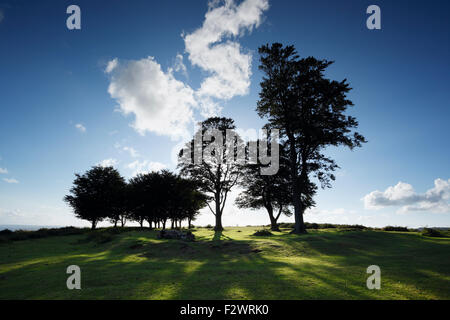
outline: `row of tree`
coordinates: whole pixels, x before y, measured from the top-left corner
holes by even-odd
[[[157,227],[165,228],[168,220],[172,222],[172,227],[180,227],[182,221],[187,220],[189,227],[201,208],[205,207],[208,197],[198,189],[196,182],[182,177],[166,170],[144,174],[139,174],[126,182],[117,170],[112,167],[95,166],[82,175],[77,174],[69,195],[65,196],[65,200],[73,209],[75,214],[78,218],[90,221],[93,230],[100,221],[108,220],[116,226],[120,223],[123,227],[128,219],[137,222],[142,226],[147,222],[150,228]]]
[[[279,144],[280,162],[278,173],[274,175],[262,175],[260,170],[263,164],[247,164],[234,161],[222,161],[230,157],[227,134],[232,134],[237,146],[232,149],[232,157],[236,156],[242,141],[236,134],[234,120],[227,118],[213,117],[204,121],[195,136],[179,154],[179,176],[167,171],[137,176],[127,184],[113,168],[102,169],[97,166],[83,176],[78,175],[71,195],[65,198],[81,218],[86,206],[95,211],[93,215],[109,219],[116,223],[130,217],[134,220],[165,225],[166,219],[171,219],[175,225],[185,219],[192,220],[199,209],[207,205],[216,218],[215,231],[223,230],[222,217],[227,197],[232,188],[238,185],[244,189],[235,202],[240,208],[267,209],[273,229],[277,229],[277,221],[281,214],[294,214],[295,220],[294,234],[306,232],[303,216],[306,209],[315,205],[313,198],[319,185],[323,188],[331,187],[331,183],[335,178],[333,173],[338,167],[334,160],[323,154],[327,146],[359,147],[367,140],[355,130],[358,126],[356,119],[346,114],[347,108],[354,105],[346,96],[351,89],[346,81],[336,81],[325,78],[325,72],[332,62],[311,57],[300,59],[294,47],[277,43],[260,47],[260,69],[264,74],[256,110],[259,116],[267,119],[266,129],[280,131],[279,141],[267,141]],[[218,142],[215,138],[196,141],[196,135],[206,136],[211,129],[221,132],[220,148],[216,147]],[[107,190],[129,190],[115,196],[101,192],[95,187],[99,183]],[[97,183],[90,183],[90,175],[96,175]],[[249,157],[248,142],[245,147],[246,161]],[[203,154],[203,162],[195,159],[197,154]],[[93,228],[98,221],[92,220]],[[216,144],[215,148],[211,149],[212,142]]]

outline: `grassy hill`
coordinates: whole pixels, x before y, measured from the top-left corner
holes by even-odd
[[[308,235],[301,236],[289,235],[288,230],[261,237],[251,235],[259,228],[247,227],[243,228],[228,228],[222,233],[215,233],[211,229],[199,228],[194,231],[198,241],[156,240],[157,231],[129,229],[124,232],[113,232],[109,229],[68,236],[54,236],[44,238],[0,243],[0,299],[450,299],[450,238],[428,238],[413,232],[406,232],[319,230],[311,230]],[[82,290],[67,290],[66,285],[66,267],[73,264],[81,267]],[[366,286],[368,265],[378,265],[381,269],[381,290],[368,290]]]

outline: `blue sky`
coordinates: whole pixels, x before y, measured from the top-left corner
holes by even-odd
[[[85,225],[75,218],[62,199],[71,187],[75,172],[83,172],[99,162],[114,164],[127,179],[137,172],[176,167],[171,156],[177,145],[193,131],[193,122],[202,120],[206,114],[219,114],[233,118],[239,128],[258,130],[264,123],[255,112],[261,77],[257,49],[262,44],[276,42],[295,45],[301,56],[313,56],[336,61],[326,76],[339,80],[347,78],[353,89],[350,96],[356,106],[349,111],[360,121],[360,130],[370,142],[355,151],[327,149],[341,167],[332,189],[321,190],[316,197],[317,207],[306,214],[306,221],[360,224],[373,226],[398,225],[414,227],[429,226],[450,226],[449,119],[450,58],[449,53],[450,5],[449,1],[311,1],[253,0],[220,2],[193,1],[1,1],[0,7],[0,224]],[[225,210],[224,225],[268,224],[266,213],[237,210],[230,199]],[[75,3],[81,8],[81,30],[68,30],[66,8]],[[366,8],[374,3],[381,8],[381,30],[368,30]],[[197,224],[213,223],[213,215],[205,210]]]

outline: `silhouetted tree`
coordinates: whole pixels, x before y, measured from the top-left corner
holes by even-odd
[[[290,208],[292,205],[292,191],[290,177],[289,161],[283,151],[283,147],[279,145],[279,171],[274,175],[261,175],[261,168],[268,165],[259,164],[246,164],[243,169],[242,175],[239,184],[244,190],[239,195],[235,201],[236,205],[240,208],[246,208],[255,209],[266,208],[270,219],[271,229],[275,231],[279,230],[277,222],[282,213],[288,216],[292,215]]]
[[[351,131],[358,127],[358,123],[354,117],[345,115],[348,106],[354,105],[346,96],[351,89],[345,80],[339,82],[326,79],[324,75],[325,69],[334,62],[310,57],[300,59],[294,47],[275,43],[270,46],[266,45],[259,48],[261,64],[259,68],[265,73],[261,85],[260,98],[257,105],[257,111],[260,117],[268,117],[268,127],[279,129],[281,139],[289,155],[293,201],[295,214],[295,224],[294,233],[306,233],[303,216],[308,198],[312,198],[317,188],[310,180],[312,174],[320,181],[322,188],[331,187],[331,181],[335,179],[332,173],[338,166],[335,161],[323,154],[323,150],[328,146],[345,146],[350,148],[359,147],[366,141],[362,135]]]
[[[92,229],[95,229],[97,223],[107,218],[114,219],[122,214],[123,210],[122,194],[126,184],[124,179],[114,167],[107,167],[95,166],[83,175],[77,174],[70,191],[70,195],[65,196],[64,200],[72,207],[76,216],[81,219],[87,220],[91,222]]]
[[[243,143],[235,131],[234,120],[228,118],[218,117],[212,117],[201,123],[201,129],[196,133],[196,137],[203,137],[198,144],[195,142],[199,140],[194,138],[191,142],[187,144],[187,148],[180,152],[179,165],[181,175],[185,176],[198,182],[199,189],[212,197],[208,198],[214,202],[214,208],[207,202],[208,207],[215,216],[216,221],[215,230],[219,231],[223,230],[222,221],[222,216],[228,193],[238,180],[240,171],[240,165],[236,159],[237,153],[241,144]],[[207,137],[211,130],[215,130],[221,134],[222,141]],[[196,161],[197,155],[203,155],[202,161]],[[216,143],[217,148],[211,149],[212,143]],[[231,144],[232,140],[233,146],[228,148]]]
[[[191,179],[186,179],[179,177],[177,187],[179,196],[178,200],[179,206],[179,212],[182,220],[187,219],[189,230],[192,226],[192,221],[196,219],[196,217],[201,209],[207,206],[208,196],[199,190],[197,182]]]
[[[196,181],[182,178],[178,175],[166,170],[161,170],[163,171],[140,174],[130,180],[129,185],[130,190],[129,203],[131,215],[135,221],[138,221],[142,228],[144,220],[148,222],[150,228],[155,227],[160,223],[165,230],[167,220],[170,219],[172,224],[172,228],[176,228],[180,226],[182,221],[187,219],[189,224],[201,208],[206,205],[206,196],[202,192],[198,190],[198,184]]]

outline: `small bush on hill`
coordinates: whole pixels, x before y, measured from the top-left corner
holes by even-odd
[[[409,231],[408,228],[404,227],[392,226],[387,226],[382,229],[384,231],[392,231],[403,232],[407,232]]]
[[[282,228],[294,228],[294,223],[279,223],[279,227]]]
[[[423,235],[421,236],[432,237],[445,237],[445,235],[439,231],[435,229],[429,228],[424,228],[421,233]]]
[[[263,229],[262,230],[258,230],[252,235],[257,236],[269,236],[273,235],[269,230]]]

